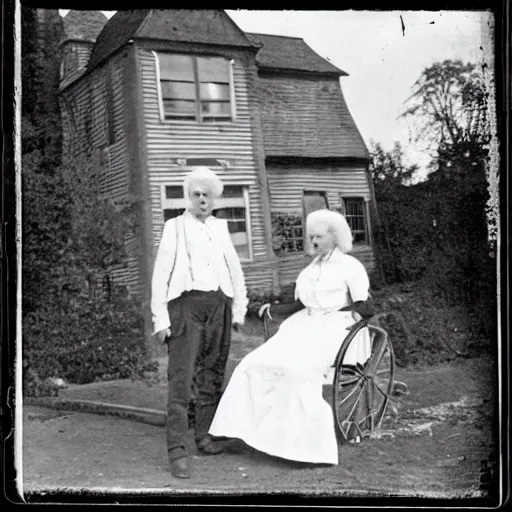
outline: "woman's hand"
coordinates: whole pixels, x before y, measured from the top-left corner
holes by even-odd
[[[269,303],[265,303],[267,304],[262,305],[258,311],[258,316],[261,318],[266,313],[268,317],[272,320],[274,320],[273,319],[270,313],[270,308],[271,304]]]
[[[164,343],[167,338],[171,335],[171,331],[170,328],[167,328],[157,332],[155,335],[159,343]]]

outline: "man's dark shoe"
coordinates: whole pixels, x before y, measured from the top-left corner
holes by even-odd
[[[210,455],[219,454],[225,451],[226,448],[224,440],[216,440],[210,436],[206,436],[200,440],[197,444],[198,450],[206,454]]]
[[[181,478],[185,479],[190,478],[189,457],[181,457],[170,461],[170,467],[172,475],[177,478]]]

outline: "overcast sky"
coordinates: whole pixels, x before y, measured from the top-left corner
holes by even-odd
[[[394,141],[401,142],[411,162],[425,165],[428,159],[424,148],[418,143],[410,140],[410,131],[406,121],[397,119],[414,83],[424,68],[436,62],[448,59],[478,63],[484,60],[492,66],[492,51],[489,41],[491,17],[484,11],[440,11],[436,12],[416,11],[273,11],[225,10],[243,31],[298,37],[303,38],[310,48],[350,75],[341,79],[341,84],[348,106],[365,141],[369,145],[371,140],[381,142],[385,149],[391,149]],[[400,15],[404,22],[406,34],[402,33]],[[109,18],[115,12],[104,12]]]

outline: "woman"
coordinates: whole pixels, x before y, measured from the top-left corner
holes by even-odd
[[[347,328],[355,322],[351,312],[339,310],[350,307],[364,316],[372,316],[369,294],[369,280],[364,266],[355,258],[347,254],[352,248],[352,234],[344,216],[330,210],[318,210],[307,216],[307,231],[315,257],[309,266],[300,273],[296,282],[295,303],[290,306],[265,306],[259,311],[266,314],[293,312],[281,325],[277,333],[264,344],[245,357],[236,368],[219,404],[209,431],[212,436],[238,438],[256,449],[281,458],[311,463],[338,464],[338,452],[333,415],[330,405],[322,398],[322,387],[326,374],[333,364]],[[361,336],[352,343],[344,359],[345,364],[363,363],[369,358],[371,349],[367,336]]]

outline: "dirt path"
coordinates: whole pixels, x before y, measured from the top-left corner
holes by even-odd
[[[388,418],[378,436],[359,445],[340,445],[340,465],[332,467],[303,467],[262,454],[246,447],[236,452],[209,457],[194,457],[193,478],[183,481],[175,479],[169,473],[165,445],[165,429],[159,427],[113,417],[60,411],[26,406],[24,410],[23,451],[23,484],[28,496],[35,491],[58,489],[124,491],[173,494],[185,492],[203,493],[290,492],[306,495],[382,495],[451,497],[481,495],[479,488],[482,462],[491,459],[494,439],[492,428],[493,366],[489,360],[478,359],[421,370],[399,369],[397,378],[408,383],[410,394],[402,399],[396,420]],[[126,395],[135,394],[147,405],[147,396],[158,397],[155,388],[129,390],[129,383],[120,384]],[[110,389],[111,398],[116,393]]]

